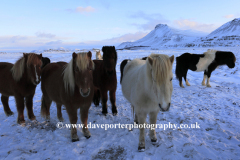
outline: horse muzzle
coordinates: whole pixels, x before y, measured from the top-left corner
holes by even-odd
[[[165,110],[161,105],[160,103],[159,106],[159,107],[162,112],[164,112],[169,111],[171,103],[170,102]]]
[[[82,97],[88,97],[90,93],[90,89],[89,87],[85,93],[82,89],[81,87],[80,90],[79,90]]]

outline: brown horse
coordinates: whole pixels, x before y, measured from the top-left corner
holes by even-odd
[[[14,64],[9,63],[5,62],[0,62],[0,93],[2,94],[1,99],[4,109],[6,115],[9,116],[13,114],[13,113],[9,107],[8,100],[9,100],[9,96],[14,96],[15,98],[18,115],[17,122],[20,124],[25,122],[24,117],[24,97],[25,99],[26,106],[28,113],[28,118],[31,120],[36,120],[35,116],[33,112],[33,97],[35,93],[36,86],[40,83],[41,67],[42,63],[41,58],[42,60],[42,54],[38,55],[33,53],[23,53],[23,57],[22,57]]]
[[[103,47],[102,48],[103,56],[103,60],[93,60],[95,64],[95,69],[93,72],[93,81],[95,89],[93,101],[96,106],[100,105],[99,104],[100,98],[101,96],[102,106],[102,113],[106,115],[108,113],[107,108],[107,103],[108,97],[107,92],[109,91],[110,100],[112,105],[112,111],[113,115],[117,115],[116,100],[116,92],[117,84],[116,69],[117,57],[117,53],[114,46],[105,46]]]
[[[41,112],[42,116],[50,120],[50,112],[49,112],[52,101],[56,102],[57,106],[57,110],[58,118],[61,122],[63,120],[61,110],[61,106],[65,105],[69,118],[71,124],[77,124],[77,109],[80,108],[80,115],[82,123],[84,124],[82,130],[86,138],[90,138],[91,135],[87,127],[88,113],[94,93],[93,89],[93,84],[92,71],[94,68],[94,64],[92,60],[91,61],[92,54],[91,52],[85,53],[80,53],[76,54],[75,51],[72,55],[72,60],[68,64],[63,62],[51,63],[46,66],[42,71],[42,80],[41,87],[43,95],[42,97]],[[71,128],[71,137],[73,142],[79,140],[77,133],[77,128]]]

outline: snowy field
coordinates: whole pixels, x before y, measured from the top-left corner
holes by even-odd
[[[86,139],[83,135],[81,129],[78,129],[79,142],[71,142],[70,133],[70,129],[65,128],[59,129],[55,126],[58,122],[56,105],[53,103],[51,109],[51,122],[46,122],[40,115],[41,96],[42,96],[40,85],[37,86],[36,93],[34,97],[34,111],[37,121],[30,121],[27,116],[25,108],[25,116],[26,124],[21,126],[16,123],[17,113],[14,97],[10,97],[9,103],[14,115],[9,117],[5,115],[2,104],[0,102],[0,159],[72,159],[137,159],[200,159],[240,159],[240,75],[239,66],[240,48],[215,48],[221,50],[233,51],[237,59],[235,69],[230,69],[226,66],[222,66],[216,69],[212,74],[210,83],[212,87],[210,88],[201,85],[203,76],[203,72],[188,72],[188,79],[191,86],[187,86],[183,83],[186,88],[180,88],[175,75],[175,71],[176,61],[174,61],[173,68],[173,93],[170,111],[165,113],[159,112],[157,122],[157,124],[176,124],[179,126],[182,124],[199,124],[199,128],[179,128],[175,129],[171,128],[166,129],[160,128],[156,129],[158,144],[152,145],[149,136],[149,131],[145,129],[146,141],[146,147],[145,152],[138,152],[139,130],[135,129],[131,131],[119,128],[106,130],[99,128],[89,129],[92,135],[91,139]],[[130,104],[123,96],[120,83],[120,65],[121,61],[127,58],[131,59],[144,57],[152,53],[164,54],[178,56],[186,52],[197,53],[204,53],[208,48],[189,48],[185,49],[171,49],[148,51],[139,50],[133,51],[118,51],[117,74],[118,84],[116,96],[117,102],[118,116],[112,116],[110,103],[108,100],[108,115],[104,117],[101,113],[101,107],[96,107],[92,104],[89,111],[88,123],[97,124],[129,124],[133,123]],[[61,61],[70,62],[72,52],[64,53],[58,53],[43,53],[43,56],[50,58],[52,62]],[[22,56],[22,53],[0,53],[0,57],[1,61],[15,63],[16,60]],[[68,116],[65,109],[63,112],[64,124],[69,123]],[[92,56],[95,58],[95,51]],[[80,123],[79,117],[77,122]]]

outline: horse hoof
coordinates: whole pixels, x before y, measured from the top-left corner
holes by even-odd
[[[58,118],[59,122],[64,122],[64,120],[61,116],[61,118]]]
[[[25,120],[24,119],[20,120],[20,118],[17,122],[19,125],[20,123],[20,125],[25,123]]]
[[[35,116],[34,116],[32,116],[28,118],[32,121],[37,119],[36,118]]]
[[[158,140],[157,142],[157,139],[151,139],[151,141],[153,145],[157,144]]]
[[[113,113],[113,116],[116,116],[117,115],[117,111],[116,113]]]
[[[12,111],[7,111],[6,114],[6,116],[10,116],[14,114]]]
[[[145,151],[145,147],[140,147],[139,145],[138,150],[140,152],[144,152]]]
[[[79,141],[79,138],[75,139],[72,139],[72,143],[73,142]]]
[[[212,86],[208,84],[207,87],[211,87]]]
[[[92,136],[86,136],[85,135],[86,139],[88,139]]]
[[[104,110],[103,109],[102,114],[106,116],[108,112],[106,111],[108,110]]]

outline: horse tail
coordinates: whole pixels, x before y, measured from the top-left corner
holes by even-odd
[[[51,118],[50,117],[49,112],[50,107],[49,109],[50,105],[49,107],[47,106],[43,95],[42,94],[41,105],[41,116],[47,119]],[[50,104],[51,106],[51,101]]]
[[[120,65],[121,76],[120,79],[120,84],[122,81],[123,76],[123,72],[125,65],[129,62],[127,61],[132,61],[130,59],[126,59],[122,61]]]
[[[175,71],[176,77],[180,82],[180,78],[181,79],[183,74],[181,68],[181,62],[179,58],[180,57],[176,57],[176,67]]]

